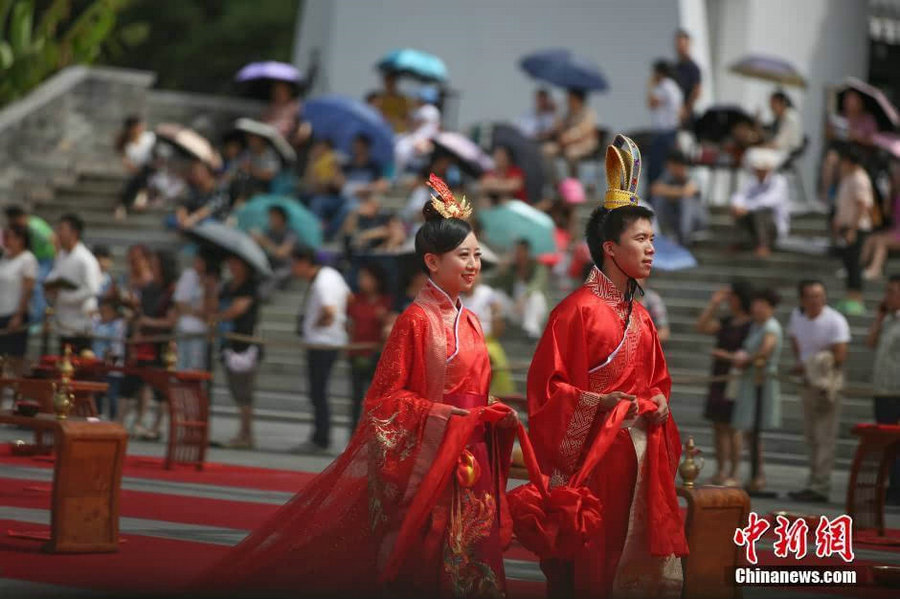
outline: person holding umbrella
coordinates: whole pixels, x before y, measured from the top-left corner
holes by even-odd
[[[299,93],[305,82],[303,74],[292,64],[274,61],[248,63],[236,74],[235,79],[241,88],[242,95],[268,101],[268,105],[261,115],[260,120],[274,127],[285,139],[291,139],[298,127],[298,118],[301,108]]]
[[[286,139],[290,139],[296,131],[299,124],[298,116],[301,109],[300,99],[296,95],[296,88],[286,81],[273,81],[271,89],[270,103],[263,112],[260,119],[262,122],[272,126]]]
[[[840,159],[839,150],[849,144],[871,145],[873,136],[878,132],[878,123],[874,116],[867,110],[862,95],[856,90],[851,88],[845,91],[841,103],[840,120],[831,119],[827,122],[825,131],[826,139],[829,143],[829,149],[822,163],[820,198],[823,203],[827,204],[833,189],[838,179],[838,166]],[[845,125],[837,128],[836,123]]]
[[[259,346],[240,339],[225,337],[222,343],[222,355],[229,391],[239,410],[240,425],[238,434],[226,443],[226,447],[238,449],[252,449],[254,445],[252,426],[255,383],[260,351]],[[252,267],[239,256],[231,254],[224,260],[232,278],[222,285],[219,296],[221,309],[215,314],[214,320],[219,323],[220,329],[225,332],[246,337],[254,336],[258,315],[258,287]]]
[[[771,128],[771,134],[764,146],[779,151],[786,157],[803,145],[803,132],[799,114],[789,96],[783,90],[776,90],[770,97],[770,109],[774,118]]]
[[[569,88],[567,94],[567,102],[568,110],[566,114],[557,124],[550,140],[542,146],[542,151],[545,157],[545,170],[549,179],[555,184],[560,180],[556,167],[556,160],[560,157],[564,158],[567,164],[569,176],[577,178],[578,162],[596,150],[598,144],[597,125],[597,117],[594,111],[586,102],[587,93],[584,89],[576,88]]]
[[[381,113],[385,119],[391,126],[394,132],[398,134],[406,132],[409,125],[409,117],[413,107],[411,99],[399,91],[397,87],[398,73],[385,70],[382,75],[383,89],[372,96],[371,102]]]

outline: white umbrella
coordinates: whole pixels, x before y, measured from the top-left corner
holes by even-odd
[[[162,123],[156,127],[155,131],[157,138],[167,142],[205,163],[214,170],[219,170],[222,166],[222,161],[220,156],[209,141],[192,129],[173,123]]]
[[[296,161],[296,152],[282,135],[272,126],[262,122],[247,118],[240,118],[235,123],[235,129],[240,131],[261,137],[266,140],[285,162],[292,163]]]

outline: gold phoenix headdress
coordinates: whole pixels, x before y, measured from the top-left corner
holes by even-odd
[[[455,218],[466,221],[471,217],[472,208],[463,195],[462,200],[457,200],[453,193],[442,179],[433,173],[431,173],[427,184],[437,193],[432,195],[431,204],[439,214],[445,218]]]
[[[607,147],[605,163],[608,187],[603,205],[606,210],[613,210],[625,206],[638,205],[637,190],[641,172],[641,154],[635,142],[624,135],[618,134],[615,138],[613,143]]]

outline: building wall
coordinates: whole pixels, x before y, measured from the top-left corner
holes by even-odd
[[[295,51],[295,64],[307,65],[312,47],[321,47],[323,80],[316,90],[343,93],[359,97],[380,84],[373,66],[378,58],[394,48],[408,46],[432,52],[443,58],[449,69],[452,87],[461,92],[457,123],[463,127],[477,121],[516,118],[529,108],[536,84],[518,68],[517,61],[523,54],[543,48],[565,47],[593,59],[607,76],[611,89],[608,93],[595,95],[592,102],[603,124],[619,130],[646,126],[649,122],[645,95],[650,66],[655,58],[673,55],[672,34],[678,26],[678,3],[658,0],[633,0],[627,3],[608,0],[566,0],[555,2],[540,0],[456,0],[450,3],[433,0],[384,0],[380,2],[308,0],[305,4]]]

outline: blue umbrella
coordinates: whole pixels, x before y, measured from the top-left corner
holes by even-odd
[[[361,133],[372,139],[372,158],[386,168],[393,160],[394,135],[391,127],[377,110],[359,100],[349,97],[337,95],[328,95],[313,99],[306,103],[302,115],[303,120],[308,121],[312,127],[314,137],[329,139],[338,148],[348,154],[354,138]]]
[[[520,239],[528,240],[532,254],[537,255],[556,252],[553,220],[545,213],[519,200],[510,200],[496,207],[479,210],[478,215],[484,236],[494,248],[504,251],[509,249]]]
[[[671,271],[688,269],[696,267],[698,264],[696,259],[689,250],[666,237],[661,235],[656,235],[654,239],[654,244],[655,254],[653,260],[653,268],[663,271]]]
[[[409,48],[393,50],[378,61],[377,68],[383,71],[409,75],[423,81],[430,82],[445,82],[448,78],[448,72],[445,64],[439,57],[425,52]]]
[[[521,68],[533,78],[568,89],[579,89],[597,91],[606,91],[609,86],[598,66],[588,59],[573,54],[568,50],[558,48],[540,51],[524,56],[520,61]]]
[[[257,195],[252,198],[235,212],[238,228],[244,231],[249,231],[254,229],[263,230],[268,227],[268,208],[278,205],[286,211],[288,218],[288,227],[296,233],[303,244],[317,249],[322,244],[322,230],[320,222],[315,215],[306,208],[297,200],[288,196],[266,195]]]

